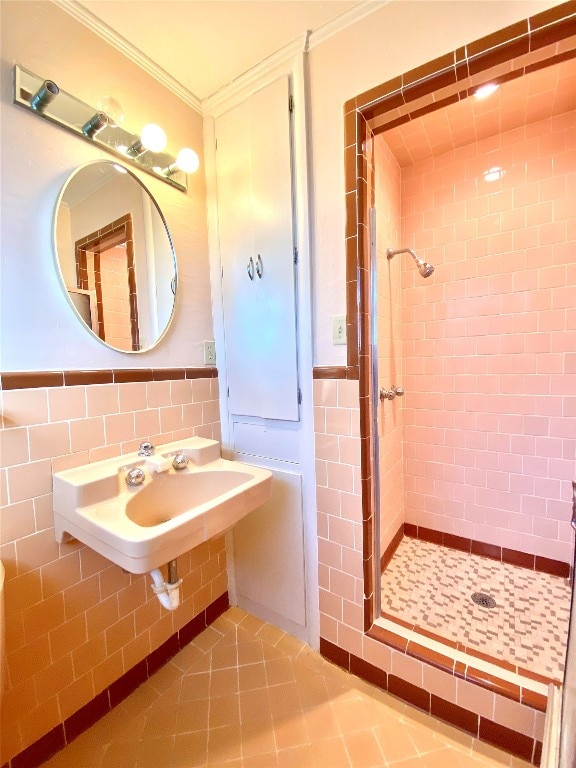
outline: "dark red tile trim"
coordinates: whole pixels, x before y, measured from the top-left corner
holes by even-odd
[[[535,740],[527,736],[516,732],[506,727],[481,717],[480,718],[479,738],[490,743],[523,759],[532,762],[535,752],[535,748],[536,744]]]
[[[351,654],[338,646],[332,643],[324,638],[320,637],[320,654],[333,663],[349,672],[350,670],[350,656]]]
[[[388,677],[388,692],[409,703],[425,712],[430,713],[430,693],[414,684],[410,683],[395,675],[391,674]]]
[[[68,744],[92,725],[104,716],[110,710],[109,692],[106,690],[99,694],[75,713],[66,719],[64,726],[66,744]]]
[[[571,568],[570,564],[505,548],[479,541],[453,535],[404,522],[404,535],[470,553],[537,571],[565,578],[570,578]]]
[[[514,755],[530,761],[535,765],[539,765],[542,743],[480,716],[433,694],[392,674],[388,674],[347,651],[321,637],[320,642],[320,653],[328,660],[369,683],[450,724],[482,740],[494,745]],[[532,706],[531,702],[525,701],[526,706]]]
[[[63,372],[48,372],[38,371],[40,372],[6,373],[1,374],[1,387],[3,390],[24,389],[29,388],[63,386],[64,382],[64,376]]]
[[[357,369],[350,366],[328,366],[324,367],[317,367],[313,368],[313,379],[325,379],[344,380],[349,379],[351,380],[358,379],[358,373]]]
[[[60,724],[42,737],[33,744],[11,759],[8,764],[10,768],[36,768],[63,748],[66,744],[64,730],[64,726]]]
[[[229,606],[228,592],[224,592],[204,610],[158,648],[75,713],[9,761],[1,768],[36,768],[66,746],[133,692],[172,657],[219,617]]]
[[[6,390],[85,385],[116,383],[128,383],[184,379],[217,378],[218,374],[217,367],[201,367],[196,368],[138,369],[114,369],[92,370],[57,371],[19,372],[8,372],[0,374],[0,389]]]
[[[570,578],[570,564],[539,556],[536,556],[534,570],[539,571],[564,578]]]
[[[461,729],[477,737],[479,728],[479,716],[475,713],[469,711],[457,705],[432,694],[431,697],[431,707],[430,714]]]
[[[388,690],[388,674],[383,670],[352,654],[350,656],[350,672],[355,675],[383,690]]]
[[[393,556],[403,537],[404,533],[403,526],[401,525],[383,554],[381,556],[381,560],[380,564],[382,573],[385,570]]]

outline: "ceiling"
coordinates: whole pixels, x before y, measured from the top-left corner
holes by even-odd
[[[471,97],[413,120],[383,133],[384,138],[401,167],[407,166],[506,131],[576,109],[576,58],[544,68],[505,83],[494,93],[483,101]]]
[[[64,5],[76,6],[75,14],[83,14],[93,27],[104,23],[103,31],[108,35],[111,29],[115,38],[121,37],[148,59],[166,72],[197,99],[203,100],[234,79],[309,30],[315,31],[342,15],[360,6],[375,5],[364,0],[113,0],[78,0]]]

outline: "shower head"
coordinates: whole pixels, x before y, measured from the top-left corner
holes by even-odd
[[[389,248],[387,251],[387,259],[392,259],[395,255],[403,253],[409,253],[414,259],[421,277],[428,278],[434,271],[434,266],[420,258],[413,250],[408,248],[395,250]]]

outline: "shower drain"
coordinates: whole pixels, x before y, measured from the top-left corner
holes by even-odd
[[[480,592],[472,593],[472,598],[473,602],[482,607],[490,609],[496,607],[496,603],[495,599],[491,596],[485,593]]]

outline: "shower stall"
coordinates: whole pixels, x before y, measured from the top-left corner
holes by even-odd
[[[564,678],[573,576],[574,532],[571,527],[571,482],[576,478],[576,184],[574,179],[576,143],[576,65],[573,58],[502,84],[498,91],[483,102],[470,97],[374,136],[371,151],[375,209],[372,214],[373,375],[373,432],[377,445],[377,516],[374,524],[383,616],[463,650],[469,649],[521,673],[528,669],[557,684]]]

